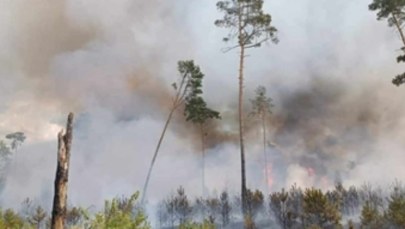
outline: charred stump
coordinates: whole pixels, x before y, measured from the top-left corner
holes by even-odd
[[[72,141],[72,135],[73,117],[74,117],[73,113],[69,113],[67,123],[66,130],[65,134],[63,130],[58,134],[58,142],[57,163],[57,167],[54,188],[55,189],[54,194],[52,213],[51,229],[64,229],[67,207],[67,195],[68,173],[69,169],[70,153]]]

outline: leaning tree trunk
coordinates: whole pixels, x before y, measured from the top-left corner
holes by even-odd
[[[179,106],[183,103],[184,99],[184,97],[187,91],[186,74],[182,76],[182,78],[181,82],[174,99],[173,104],[168,117],[165,124],[157,145],[150,165],[149,168],[145,182],[143,189],[142,197],[141,201],[141,205],[144,205],[147,197],[147,192],[149,183],[151,176],[152,171],[160,148],[167,129],[174,113]]]
[[[402,42],[405,48],[405,36],[401,26],[399,22],[396,14],[392,14],[393,21],[400,35]]]
[[[51,229],[64,229],[65,217],[66,217],[67,193],[68,176],[70,155],[72,140],[73,113],[69,113],[67,123],[66,129],[66,133],[64,135],[63,130],[58,134],[58,146],[57,163],[57,167],[55,181],[54,185],[55,189],[54,196],[52,214]]]
[[[167,129],[172,117],[174,112],[176,108],[176,106],[174,106],[171,110],[167,119],[160,137],[153,156],[147,175],[143,189],[142,197],[141,202],[142,205],[145,204],[147,193],[147,191],[151,175],[157,156],[164,137]]]

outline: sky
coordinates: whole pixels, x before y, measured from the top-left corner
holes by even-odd
[[[26,1],[20,0],[0,0],[0,137],[12,132],[23,131],[28,139],[14,155],[5,175],[6,184],[0,194],[0,203],[4,206],[18,206],[27,197],[50,207],[53,193],[53,183],[56,167],[56,135],[64,127],[69,110],[75,112],[75,121],[69,185],[69,204],[99,207],[106,198],[129,194],[142,188],[153,152],[168,114],[173,93],[170,84],[178,79],[177,61],[193,59],[204,71],[204,96],[209,106],[221,112],[223,117],[212,131],[215,144],[210,145],[207,152],[206,187],[213,195],[225,189],[238,193],[240,185],[240,163],[238,143],[235,138],[236,126],[238,51],[221,52],[228,45],[221,41],[228,31],[214,26],[214,21],[221,17],[213,0],[144,1],[138,0],[61,0],[57,1],[41,0]],[[346,185],[359,185],[369,182],[376,185],[386,185],[396,180],[404,180],[405,119],[404,88],[394,86],[391,82],[392,78],[403,71],[403,66],[395,62],[401,46],[398,34],[383,21],[377,21],[374,12],[368,11],[369,0],[343,0],[339,1],[319,0],[265,0],[265,11],[271,13],[280,42],[249,50],[245,70],[245,109],[249,111],[249,101],[258,85],[264,85],[275,106],[268,126],[270,141],[276,146],[266,150],[271,159],[271,189],[276,190],[293,184],[331,188],[336,180],[340,180]],[[182,184],[190,195],[201,195],[201,174],[198,132],[183,120],[182,111],[178,111],[165,138],[152,175],[148,195],[152,202],[164,198]],[[253,120],[247,122],[247,174],[249,187],[262,189],[266,186],[264,182],[260,130]]]

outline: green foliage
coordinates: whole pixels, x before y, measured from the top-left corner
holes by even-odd
[[[44,209],[40,206],[39,205],[36,209],[35,207],[35,211],[34,213],[29,220],[29,222],[33,225],[37,226],[39,228],[45,220],[47,215],[47,214]]]
[[[263,193],[259,190],[257,190],[253,192],[252,191],[248,189],[247,192],[246,197],[247,195],[247,213],[251,216],[252,220],[256,217],[259,212],[263,210],[264,206],[264,198]]]
[[[199,66],[195,65],[193,60],[189,60],[187,61],[179,61],[178,64],[178,71],[179,71],[181,75],[186,76],[187,80],[187,85],[186,85],[189,91],[193,94],[201,94],[202,92],[201,88],[202,86],[202,80],[204,76],[199,67]]]
[[[202,96],[203,91],[202,88],[202,80],[204,76],[199,67],[197,66],[191,61],[183,65],[181,69],[184,72],[190,72],[189,88],[189,92],[185,98],[185,102],[184,114],[186,118],[186,121],[190,121],[195,124],[199,125],[202,142],[202,146],[203,164],[204,164],[204,152],[205,142],[204,143],[206,133],[204,131],[206,122],[210,119],[221,119],[219,112],[214,110],[207,107],[207,105]],[[203,194],[205,189],[204,180],[204,165],[203,166],[203,171],[202,175],[203,181]]]
[[[19,146],[25,141],[26,137],[24,133],[22,132],[16,132],[6,135],[7,140],[8,139],[11,140],[11,149],[15,150]]]
[[[179,187],[177,190],[177,194],[174,198],[172,203],[174,211],[175,214],[178,219],[180,224],[187,222],[192,211],[192,207],[191,207],[188,199],[187,196],[183,187]]]
[[[360,191],[360,198],[363,203],[363,205],[368,202],[372,208],[378,209],[376,210],[378,211],[383,210],[385,206],[384,202],[384,198],[382,194],[382,190],[380,189],[373,189],[371,185],[363,185]]]
[[[268,206],[273,210],[270,214],[270,218],[276,218],[281,228],[289,228],[336,229],[343,228],[340,222],[341,216],[338,210],[339,203],[360,199],[364,203],[361,211],[360,220],[352,219],[358,212],[350,213],[345,215],[349,219],[344,228],[378,229],[383,228],[405,228],[405,191],[400,185],[396,185],[388,198],[378,189],[372,189],[369,185],[359,189],[352,187],[346,189],[338,183],[334,191],[329,191],[325,193],[318,189],[312,188],[304,191],[295,185],[288,190],[272,193],[269,197],[270,202]],[[219,197],[200,198],[194,203],[190,203],[185,193],[184,188],[180,187],[177,192],[164,202],[159,209],[166,207],[165,218],[160,224],[160,228],[205,229],[213,229],[219,225],[218,216],[222,216],[222,228],[230,228],[229,219],[237,220],[240,216],[236,211],[230,212],[233,207],[239,208],[240,200],[237,196],[231,203],[227,192],[223,192]],[[137,203],[138,192],[128,198],[115,198],[109,201],[105,201],[104,209],[92,216],[87,210],[80,207],[68,208],[66,220],[66,228],[79,229],[147,229],[151,228],[147,221],[146,217],[140,209]],[[11,229],[26,229],[49,228],[49,218],[44,210],[37,205],[33,205],[30,200],[26,199],[19,214],[12,210],[0,211],[0,228]],[[253,191],[248,190],[249,208],[253,209],[243,216],[242,220],[233,225],[244,224],[246,228],[258,228],[254,219],[269,219],[268,215],[259,215],[266,218],[255,217],[265,211],[263,194],[259,190]],[[264,223],[262,220],[260,228],[273,228],[274,222],[268,221]],[[196,213],[197,204],[202,204],[206,209],[205,213]],[[357,222],[361,223],[361,227],[357,227]]]
[[[228,192],[224,191],[223,191],[220,196],[221,217],[222,219],[222,226],[225,226],[229,224],[230,220],[230,214],[232,209],[231,205],[229,201],[229,197]]]
[[[216,111],[209,108],[207,108],[207,104],[201,96],[192,96],[192,97],[188,99],[186,104],[184,113],[187,121],[191,121],[194,123],[200,124],[204,124],[208,119],[220,119],[220,113]]]
[[[341,217],[337,204],[331,203],[328,199],[325,194],[323,194],[321,190],[313,188],[309,189],[306,189],[304,193],[303,200],[303,216],[306,226],[317,225],[323,228],[339,226],[340,224]]]
[[[46,224],[46,219],[48,216],[47,212],[39,205],[34,205],[32,201],[28,198],[22,202],[22,204],[21,213],[23,217],[27,222],[27,223],[33,227],[38,228],[42,228],[42,226]]]
[[[271,15],[263,12],[263,0],[226,0],[217,2],[217,6],[218,10],[224,13],[224,18],[215,21],[215,25],[219,27],[228,28],[230,33],[223,39],[226,42],[233,40],[237,37],[237,47],[242,47],[246,48],[255,47],[260,47],[262,43],[271,40],[276,43],[278,40],[276,36],[277,29],[271,25],[272,19]]]
[[[369,6],[369,10],[373,11],[377,11],[377,19],[379,20],[384,19],[388,19],[389,25],[389,26],[393,26],[395,24],[395,20],[399,20],[398,21],[401,25],[405,18],[404,9],[405,5],[405,1],[403,0],[373,0],[373,1]],[[395,15],[396,19],[393,17]]]
[[[204,222],[202,223],[190,222],[188,221],[179,225],[179,229],[216,229],[216,228],[215,224],[208,221],[209,220],[204,220]]]
[[[346,191],[342,184],[339,181],[337,184],[336,182],[335,189],[332,191],[328,191],[327,190],[326,195],[329,201],[335,203],[339,210],[340,211],[342,212],[345,204]]]
[[[188,100],[198,95],[202,94],[202,80],[204,76],[199,67],[199,66],[195,65],[193,60],[188,60],[184,61],[178,61],[178,71],[181,76],[179,82],[172,84],[173,89],[177,91],[176,96],[174,100],[173,109],[175,109],[181,105]]]
[[[405,84],[405,73],[403,73],[401,74],[396,76],[392,81],[392,83],[396,85],[397,86],[401,86],[399,85]]]
[[[11,150],[6,144],[4,141],[0,140],[0,154],[1,160],[3,160],[7,158],[12,154]]]
[[[96,214],[91,224],[91,228],[104,229],[149,229],[150,227],[147,221],[146,217],[140,209],[136,209],[136,201],[139,195],[138,191],[129,198],[115,198],[110,201],[105,201],[104,211]]]
[[[47,216],[47,214],[44,209],[40,206],[37,206],[34,211],[32,215],[28,218],[29,223],[34,226],[36,226],[38,228],[42,227],[41,226],[45,220]]]
[[[389,27],[395,26],[400,34],[403,44],[402,51],[405,52],[405,36],[403,33],[403,25],[405,21],[405,0],[374,0],[369,6],[369,10],[373,11],[377,11],[377,19],[379,20],[383,19],[387,19]],[[405,83],[405,73],[396,76],[391,82],[397,86],[399,86]],[[401,55],[397,57],[397,62],[405,62],[405,55]]]
[[[2,212],[0,212],[0,228],[13,229],[21,229],[24,225],[24,221],[22,217],[21,217],[11,209],[7,209],[4,213]]]
[[[244,228],[247,229],[255,229],[257,228],[253,218],[250,214],[246,214],[244,217]]]
[[[358,190],[353,186],[351,186],[345,193],[343,205],[343,213],[346,214],[354,214],[360,210],[361,206],[360,198]]]
[[[366,201],[361,212],[361,218],[360,216],[361,224],[363,229],[378,229],[382,227],[383,223],[383,217],[378,210],[376,206],[369,201]]]
[[[191,60],[187,62],[181,62],[179,66],[179,71],[183,73],[183,74],[187,72],[190,74],[190,79],[188,83],[189,92],[185,98],[186,103],[185,106],[184,114],[186,117],[186,121],[191,121],[197,124],[203,124],[209,119],[219,119],[220,117],[219,112],[208,108],[206,103],[202,97],[203,90],[202,89],[202,82],[204,75],[200,70],[199,66],[196,66]]]
[[[2,140],[0,140],[0,173],[2,173],[1,169],[2,170],[4,170],[8,164],[10,159],[14,149],[15,151],[19,145],[20,146],[23,143],[26,138],[23,132],[17,132],[6,135],[6,139],[7,139],[11,141],[10,146],[9,146]]]
[[[180,186],[177,190],[177,193],[166,200],[164,204],[166,209],[165,215],[164,219],[165,218],[168,222],[169,220],[170,226],[172,226],[172,228],[177,221],[178,225],[184,224],[189,221],[189,219],[191,215],[193,209],[190,203],[183,187]]]
[[[90,224],[90,214],[87,210],[80,207],[75,207],[68,209],[66,215],[66,223],[67,225],[72,227],[74,226],[85,227]]]
[[[313,224],[305,228],[308,229],[321,229],[323,228],[318,225]]]
[[[10,148],[4,141],[0,140],[0,190],[4,188],[4,185],[6,180],[7,170],[10,163],[12,154],[12,150]]]
[[[216,221],[218,215],[219,217],[221,210],[220,200],[217,198],[208,198],[205,200],[208,212],[208,218],[209,222],[213,223],[213,225]]]
[[[272,193],[270,196],[270,201],[269,205],[272,212],[271,211],[272,216],[274,214],[275,217],[278,222],[283,229],[290,228],[292,227],[299,216],[298,212],[294,210],[294,208],[291,196],[288,192],[283,189],[281,190],[283,191]]]
[[[400,188],[395,186],[394,190],[389,199],[388,208],[385,214],[389,222],[400,228],[405,228],[405,192]]]
[[[252,108],[252,110],[251,115],[256,116],[264,117],[266,114],[271,114],[271,108],[273,107],[272,100],[271,98],[266,96],[266,88],[263,86],[258,86],[258,88],[254,91],[256,92],[256,96],[255,99],[251,100]]]
[[[240,212],[230,210],[239,208],[241,204],[241,199],[237,196],[233,197],[234,201],[230,202],[229,197],[227,192],[223,192],[219,198],[197,198],[192,206],[186,204],[188,209],[194,209],[193,214],[189,215],[185,221],[180,223],[176,209],[176,196],[185,196],[185,194],[175,195],[170,198],[171,208],[176,218],[176,222],[171,224],[171,229],[180,224],[183,226],[197,225],[201,227],[201,224],[193,224],[190,222],[197,222],[204,219],[213,224],[219,225],[217,219],[211,216],[218,214],[218,200],[220,203],[220,213],[222,216],[222,224],[223,228],[228,228],[230,219],[234,220],[234,226],[243,223],[246,228],[255,228],[259,226],[265,228],[273,228],[277,223],[282,229],[303,228],[342,229],[341,220],[343,214],[346,219],[353,219],[353,222],[347,221],[344,228],[358,228],[358,220],[352,218],[358,214],[360,209],[353,212],[349,211],[345,215],[344,211],[339,212],[339,206],[348,206],[348,208],[354,208],[347,202],[353,202],[357,204],[363,200],[371,200],[372,206],[380,206],[384,195],[376,189],[371,189],[371,186],[366,186],[361,189],[352,187],[345,189],[342,184],[337,183],[335,190],[324,192],[315,188],[303,190],[294,184],[288,191],[284,190],[270,194],[268,205],[272,211],[268,214],[263,214],[266,210],[264,207],[265,200],[262,193],[258,190],[254,191],[247,190],[248,210],[241,218]],[[391,228],[386,225],[393,225],[393,218],[388,219],[386,210],[384,215],[378,214],[381,221],[380,227],[363,227],[366,228]],[[255,225],[255,220],[260,220],[260,225]],[[202,207],[205,211],[197,211]],[[243,218],[243,222],[236,221]],[[391,224],[387,224],[386,221],[391,221]],[[396,218],[401,220],[401,215]],[[208,210],[210,204],[212,209]],[[398,209],[397,206],[391,209]],[[273,222],[274,218],[278,222]]]

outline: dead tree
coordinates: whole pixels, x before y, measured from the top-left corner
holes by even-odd
[[[52,213],[51,229],[64,229],[65,218],[66,214],[67,195],[68,173],[69,169],[70,153],[72,141],[72,135],[73,117],[74,117],[73,113],[69,113],[67,123],[66,130],[65,134],[63,130],[58,134],[58,144],[57,165],[56,176],[55,178],[54,189],[55,187]]]

